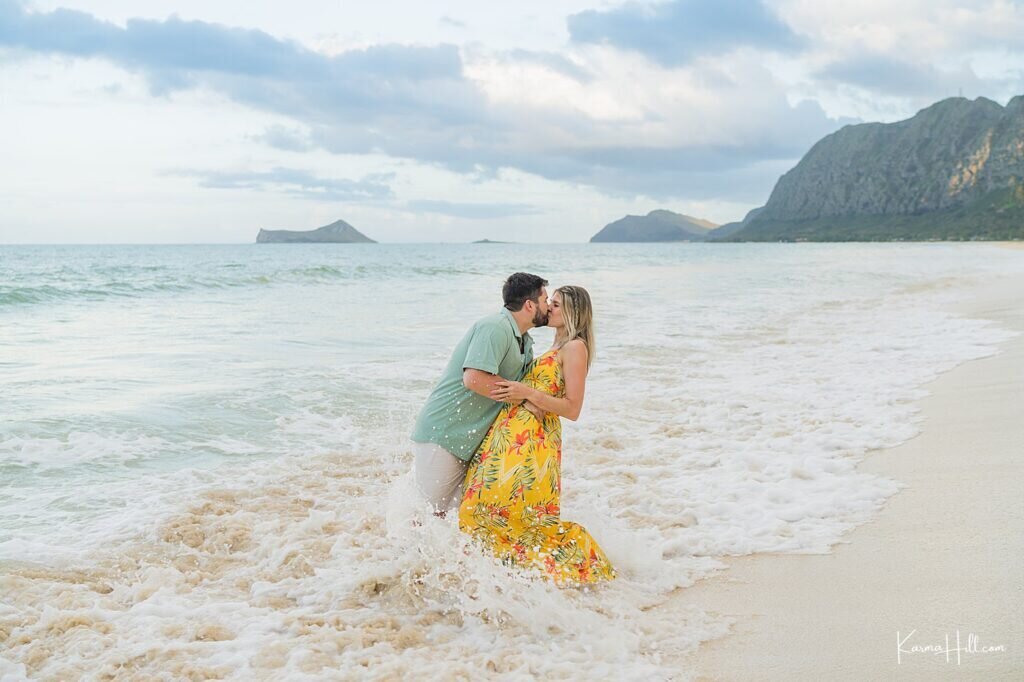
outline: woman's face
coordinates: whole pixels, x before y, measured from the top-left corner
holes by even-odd
[[[561,301],[561,294],[556,291],[549,300],[548,311],[548,319],[547,326],[557,329],[565,325],[562,314]]]

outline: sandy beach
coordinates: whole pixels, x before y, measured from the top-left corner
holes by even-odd
[[[759,554],[726,559],[730,568],[681,592],[676,597],[707,611],[735,618],[732,634],[706,643],[678,663],[682,680],[1020,680],[1024,673],[1024,513],[1020,502],[1024,473],[1024,339],[1024,334],[1003,344],[1001,354],[963,364],[927,385],[930,395],[922,400],[923,434],[895,448],[870,452],[858,469],[907,483],[873,520],[854,529],[827,555]],[[1015,278],[973,286],[970,299],[955,308],[962,315],[990,319],[1011,330],[1024,331],[1024,281]]]

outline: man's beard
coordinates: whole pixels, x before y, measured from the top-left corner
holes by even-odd
[[[549,317],[547,313],[542,313],[539,308],[535,312],[532,322],[534,327],[545,326],[548,322],[548,317]]]

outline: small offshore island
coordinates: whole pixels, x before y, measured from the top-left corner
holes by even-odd
[[[256,239],[256,243],[377,243],[376,241],[367,237],[345,221],[339,219],[333,223],[316,229],[307,231],[275,230],[260,229]]]
[[[850,124],[819,140],[790,171],[778,180],[765,206],[751,210],[743,220],[719,226],[668,211],[653,211],[645,217],[629,216],[605,226],[590,242],[729,241],[899,241],[1024,240],[1024,95],[1017,95],[1004,107],[984,97],[971,100],[961,97],[943,99],[901,122]]]
[[[630,215],[609,224],[591,238],[589,242],[662,242],[685,241],[705,241],[718,225],[708,221],[660,209],[651,211],[645,216]]]

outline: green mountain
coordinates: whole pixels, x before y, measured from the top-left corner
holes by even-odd
[[[889,124],[871,123],[846,126],[816,143],[797,165],[779,179],[766,205],[751,212],[742,222],[724,225],[708,237],[717,241],[838,241],[1024,239],[1024,96],[1016,96],[1004,107],[988,99],[949,98],[935,103],[909,119]]]
[[[707,234],[717,227],[715,223],[665,210],[653,210],[645,216],[628,215],[607,225],[590,239],[590,242],[660,242],[683,241],[704,241]]]
[[[367,237],[343,220],[338,220],[333,223],[310,231],[272,230],[260,229],[256,239],[257,243],[376,243],[375,241]]]

